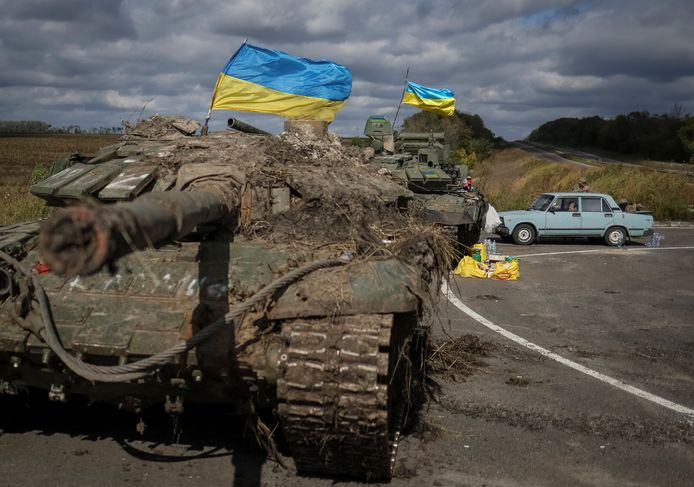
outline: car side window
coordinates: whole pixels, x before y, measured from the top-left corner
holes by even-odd
[[[581,197],[582,211],[585,212],[603,212],[603,202],[602,198],[594,197]]]
[[[603,199],[602,200],[602,212],[607,213],[611,213],[612,211],[612,210],[607,202]]]
[[[557,198],[552,205],[552,210],[556,212],[578,212],[578,198],[566,198]]]

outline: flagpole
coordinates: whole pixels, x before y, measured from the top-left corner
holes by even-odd
[[[402,102],[407,86],[409,71],[409,65],[406,70],[405,79],[405,85],[404,85],[399,104],[398,105],[394,119],[392,127],[394,132],[395,131],[396,123]]]
[[[215,99],[217,92],[218,87],[221,78],[218,78],[213,91],[210,103],[206,117],[204,121],[203,127],[201,129],[201,136],[208,135],[208,124],[211,117],[212,105],[213,107]],[[240,49],[247,43],[248,39],[246,37],[239,48]]]

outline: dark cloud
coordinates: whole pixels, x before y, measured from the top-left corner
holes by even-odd
[[[111,41],[137,35],[123,0],[104,1],[84,0],[0,0],[0,25],[18,34],[20,30],[24,33],[21,37],[25,39],[32,37],[45,40],[53,36],[54,42],[59,43],[65,38],[69,42],[80,40],[88,42]],[[12,36],[3,31],[3,37],[11,40]]]
[[[152,0],[147,2],[75,0],[0,0],[0,108],[3,119],[39,118],[53,124],[116,125],[152,99],[144,113],[179,113],[197,118],[203,118],[217,74],[245,37],[252,43],[315,59],[330,59],[349,66],[354,78],[353,95],[332,126],[340,134],[360,133],[366,116],[377,113],[393,117],[401,93],[405,69],[410,67],[410,79],[426,85],[454,89],[460,110],[480,114],[494,131],[509,138],[522,137],[543,121],[562,116],[612,115],[635,110],[666,112],[677,102],[694,112],[694,33],[690,0],[645,1],[593,0],[498,0],[494,2],[439,0],[390,3],[367,0],[235,0]],[[271,131],[281,131],[282,118],[265,115],[236,114]],[[221,128],[227,113],[219,113],[212,126]],[[409,107],[401,111],[400,120],[415,110]]]

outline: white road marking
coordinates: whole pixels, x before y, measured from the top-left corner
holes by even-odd
[[[632,252],[648,251],[667,250],[690,250],[694,249],[694,246],[682,246],[680,247],[640,247],[595,249],[585,250],[565,251],[549,252],[514,255],[512,256],[516,258],[524,258],[538,256],[544,256],[568,254],[593,253],[604,253],[617,254],[621,252],[629,253]]]
[[[444,279],[440,290],[454,306],[484,326],[521,345],[540,354],[564,365],[629,393],[657,404],[668,409],[687,415],[690,420],[694,420],[694,410],[663,398],[596,371],[559,355],[529,341],[493,323],[466,306],[452,291],[449,286],[448,281]]]

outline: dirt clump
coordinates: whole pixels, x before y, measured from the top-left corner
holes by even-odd
[[[124,131],[123,140],[149,139],[170,140],[194,135],[200,127],[200,123],[196,121],[180,116],[166,116],[156,115],[148,119],[141,120],[134,124],[124,121],[123,126]]]
[[[530,382],[528,378],[521,375],[515,375],[517,376],[510,377],[506,382],[506,384],[515,386],[524,387],[529,386]]]

